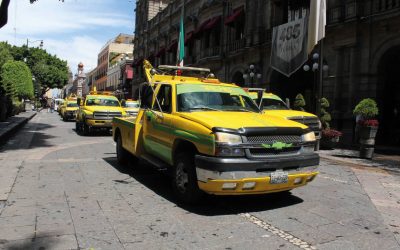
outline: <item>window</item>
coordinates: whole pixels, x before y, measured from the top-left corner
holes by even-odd
[[[159,91],[157,95],[157,97],[159,104],[159,106],[157,102],[156,101],[153,105],[153,109],[156,110],[168,113],[171,113],[172,109],[171,96],[172,98],[171,90],[171,86],[165,84],[161,86]],[[161,111],[160,109],[161,106]]]

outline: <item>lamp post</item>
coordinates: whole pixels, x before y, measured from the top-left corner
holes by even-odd
[[[258,73],[258,71],[254,65],[252,63],[243,75],[243,79],[246,81],[248,78],[250,81],[250,86],[248,87],[254,87],[254,79],[260,79],[262,78],[262,74]],[[246,86],[246,83],[245,84]]]
[[[31,41],[28,39],[27,38],[27,42],[26,45],[27,43],[27,48],[29,48],[29,43],[33,43],[38,42],[40,41],[40,45],[39,46],[41,50],[43,47],[43,40],[37,40]]]
[[[37,102],[38,96],[38,87],[36,82],[36,78],[33,76],[32,75],[32,80],[34,85],[34,89],[35,101],[35,108],[37,112],[38,110]]]
[[[311,65],[306,64],[303,66],[303,70],[307,72],[311,70],[313,71],[314,75],[313,91],[315,100],[315,111],[318,117],[319,116],[320,116],[321,107],[320,106],[320,101],[319,101],[322,97],[322,92],[323,80],[322,73],[327,71],[329,70],[329,66],[327,64],[323,64],[323,62],[323,61],[319,53],[314,53],[312,56],[312,60],[310,64]],[[322,64],[324,65],[322,67],[322,72],[320,65]]]

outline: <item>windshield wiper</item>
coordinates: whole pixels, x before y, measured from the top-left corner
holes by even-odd
[[[201,110],[216,111],[221,111],[221,110],[213,108],[206,106],[194,106],[196,107],[191,107],[188,109],[189,111],[192,110]]]
[[[224,109],[224,111],[236,111],[241,112],[239,111],[248,112],[257,112],[255,111],[254,111],[242,108],[237,108],[239,109]]]

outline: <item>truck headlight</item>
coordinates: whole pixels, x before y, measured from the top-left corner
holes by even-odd
[[[85,114],[85,117],[88,119],[93,119],[93,114]]]
[[[240,135],[235,135],[235,134],[220,132],[216,132],[215,135],[215,141],[218,145],[218,143],[225,144],[238,144],[242,143],[242,139]]]
[[[302,142],[312,142],[316,141],[315,134],[314,132],[308,132],[310,133],[303,134],[302,137]]]
[[[318,118],[318,128],[321,129],[322,129],[322,124],[320,120]]]

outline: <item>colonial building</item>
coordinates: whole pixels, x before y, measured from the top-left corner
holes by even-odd
[[[314,73],[301,68],[289,78],[272,69],[270,65],[272,27],[288,22],[308,12],[309,0],[234,0],[230,1],[212,0],[199,0],[151,1],[137,0],[134,62],[135,70],[134,85],[144,81],[141,69],[142,59],[148,59],[154,64],[175,64],[180,12],[183,1],[185,12],[185,42],[186,50],[185,65],[191,65],[210,68],[222,80],[244,86],[259,86],[278,94],[283,98],[294,99],[297,93],[301,93],[305,96],[309,110],[315,100]],[[400,0],[327,0],[327,26],[323,49],[324,63],[328,68],[323,77],[323,94],[331,103],[330,111],[333,117],[332,126],[344,132],[343,143],[350,144],[353,136],[354,120],[352,110],[361,99],[369,97],[378,101],[380,126],[377,139],[377,144],[400,146],[400,93],[400,80],[395,74],[400,62]],[[243,75],[248,71],[249,65],[254,65],[257,77],[244,79]],[[149,7],[158,3],[163,3],[156,15],[150,13]]]
[[[101,50],[98,56],[98,60],[96,76],[96,86],[97,90],[111,90],[111,86],[107,86],[107,74],[108,70],[111,65],[111,61],[117,56],[121,54],[131,54],[134,49],[133,41],[134,37],[133,35],[119,34],[116,38],[112,39],[105,44]]]
[[[107,85],[109,90],[114,91],[116,95],[122,99],[132,98],[132,84],[131,82],[133,78],[133,73],[132,64],[133,60],[132,58],[132,54],[128,55],[122,54],[118,58],[112,61],[112,65],[109,69],[107,75]]]

